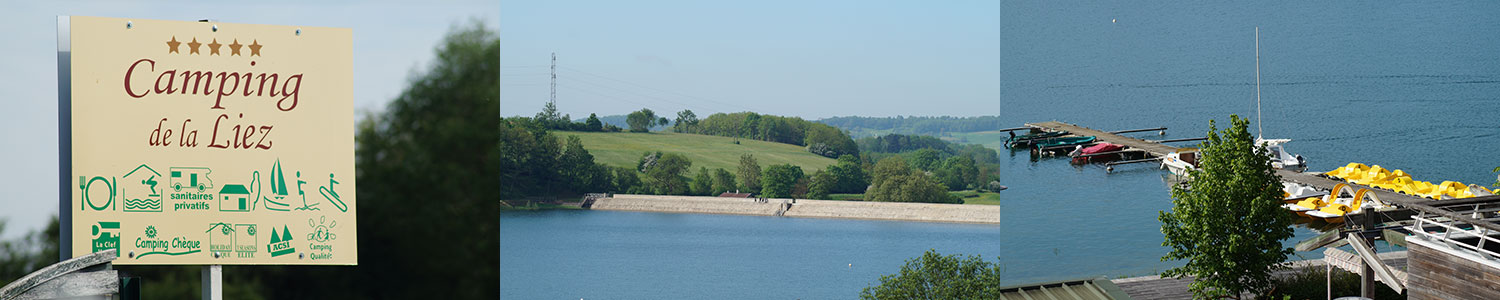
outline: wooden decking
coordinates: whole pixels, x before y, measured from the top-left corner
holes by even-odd
[[[1066,123],[1055,121],[1047,121],[1049,122],[1032,123],[1024,124],[1028,127],[1043,129],[1051,131],[1066,131],[1075,136],[1095,136],[1098,141],[1121,145],[1136,149],[1144,150],[1154,156],[1160,157],[1172,152],[1177,152],[1179,148],[1166,145],[1141,139],[1127,137],[1103,131]]]

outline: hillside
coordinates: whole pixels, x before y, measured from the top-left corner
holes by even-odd
[[[939,137],[943,140],[956,143],[965,144],[979,144],[992,149],[1003,150],[1003,141],[1010,136],[1004,132],[996,130],[991,131],[971,132],[958,132],[948,133],[947,136]]]
[[[564,139],[569,135],[578,136],[597,162],[613,166],[634,168],[643,153],[650,151],[661,151],[665,153],[677,153],[685,156],[693,162],[691,170],[695,173],[700,166],[710,169],[723,168],[732,172],[737,169],[740,155],[744,153],[752,153],[763,167],[771,165],[788,163],[799,166],[808,174],[837,162],[835,160],[810,153],[800,146],[744,139],[740,139],[740,145],[733,144],[734,138],[703,135],[664,132],[642,133],[613,133],[556,131],[555,134]]]

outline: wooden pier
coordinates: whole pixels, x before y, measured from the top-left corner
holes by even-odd
[[[1057,121],[1047,121],[1049,122],[1029,123],[1025,124],[1026,127],[1053,131],[1068,131],[1070,136],[1095,136],[1098,141],[1122,145],[1137,150],[1146,152],[1153,157],[1162,157],[1169,153],[1178,151],[1182,148],[1166,145],[1159,142],[1123,136],[1109,132]],[[1363,185],[1353,184],[1317,176],[1319,172],[1297,172],[1279,169],[1275,171],[1287,182],[1310,186],[1325,190],[1331,190],[1335,185],[1343,183],[1356,190],[1363,189],[1368,189],[1384,202],[1403,206],[1410,204],[1434,201],[1431,199],[1402,194]]]
[[[1067,131],[1072,136],[1095,136],[1099,142],[1106,142],[1126,146],[1132,149],[1136,149],[1143,150],[1152,156],[1159,157],[1164,156],[1169,153],[1176,152],[1179,148],[1163,144],[1135,138],[1127,137],[1112,133],[1071,124],[1053,121],[1048,122],[1032,123],[1024,124],[1028,127],[1052,131]],[[1157,128],[1151,130],[1163,130],[1166,128]]]

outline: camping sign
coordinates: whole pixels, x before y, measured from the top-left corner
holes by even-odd
[[[280,265],[355,265],[357,252],[352,93],[352,34],[351,29],[71,16],[59,18],[59,105],[62,176],[65,252],[75,256],[118,248],[116,264],[173,265],[275,264]]]

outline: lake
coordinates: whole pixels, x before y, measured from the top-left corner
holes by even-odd
[[[1286,148],[1307,158],[1311,171],[1328,171],[1353,161],[1408,171],[1416,180],[1494,184],[1500,149],[1500,56],[1492,55],[1500,46],[1500,19],[1492,17],[1500,2],[1440,3],[1296,2],[1274,5],[1257,2],[1148,2],[1056,3],[1044,1],[1005,1],[1001,13],[1001,120],[1006,128],[1024,123],[1057,120],[1108,131],[1169,126],[1165,138],[1152,132],[1126,135],[1156,139],[1202,137],[1214,118],[1223,129],[1232,113],[1251,118],[1252,135],[1256,130],[1255,26],[1260,26],[1260,64],[1264,137],[1294,139]],[[1032,160],[1027,153],[1002,151],[1003,212],[1001,245],[1006,285],[1096,276],[1115,277],[1153,274],[1182,264],[1158,261],[1168,250],[1162,246],[1157,212],[1171,208],[1168,187],[1156,165],[1121,166],[1108,175],[1101,166],[1074,167],[1063,159]],[[1303,226],[1288,245],[1317,234]],[[1301,258],[1321,258],[1320,253],[1301,253]]]
[[[930,248],[944,254],[980,255],[992,263],[999,257],[1000,226],[988,225],[695,214],[605,211],[554,210],[502,212],[500,216],[501,298],[524,299],[855,299],[864,287],[877,284],[880,275],[897,273],[906,259],[917,258]]]

